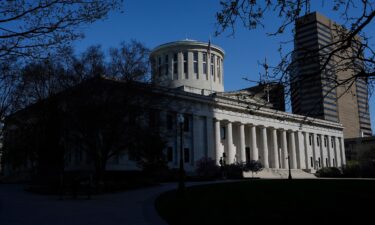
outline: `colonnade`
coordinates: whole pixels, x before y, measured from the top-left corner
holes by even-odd
[[[264,168],[273,168],[288,169],[288,158],[290,162],[291,169],[318,169],[324,167],[342,167],[345,163],[345,155],[343,137],[328,133],[320,133],[312,130],[290,129],[281,128],[261,125],[247,124],[225,120],[221,120],[214,119],[214,125],[215,147],[215,157],[218,164],[221,160],[228,164],[239,162],[246,162],[250,160],[259,160],[262,164]]]

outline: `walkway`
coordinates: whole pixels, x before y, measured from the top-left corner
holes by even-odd
[[[22,185],[6,184],[0,184],[0,225],[97,225],[168,225],[159,216],[156,211],[154,205],[155,200],[159,194],[176,188],[176,183],[166,183],[155,187],[151,187],[137,190],[127,191],[118,193],[93,196],[91,200],[86,200],[86,196],[75,199],[70,199],[59,200],[58,196],[48,195],[40,195],[31,193],[24,191]],[[210,183],[231,182],[234,180],[222,180],[220,181],[186,183],[188,186],[200,185]]]
[[[154,207],[154,200],[162,192],[176,188],[176,183],[163,184],[159,186],[124,192],[119,193],[94,196],[91,200],[80,199],[76,200],[72,199],[59,200],[57,196],[50,196],[33,194],[23,191],[22,185],[0,184],[0,224],[3,225],[95,225],[144,225],[148,224],[157,225],[166,224],[158,215]]]

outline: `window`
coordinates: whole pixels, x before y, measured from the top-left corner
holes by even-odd
[[[173,128],[173,116],[171,114],[167,114],[167,129],[170,130]]]
[[[325,135],[324,140],[324,147],[327,147],[327,137]]]
[[[186,163],[190,162],[190,152],[189,148],[184,148],[184,162]]]
[[[217,58],[217,65],[216,63],[217,71],[217,75],[219,83],[221,82],[220,75],[220,58],[219,57],[215,57]]]
[[[168,162],[172,162],[173,160],[173,148],[172,147],[168,147],[167,150],[167,160]]]
[[[149,127],[152,128],[157,128],[158,126],[158,118],[159,114],[158,111],[152,110],[151,111],[150,110],[148,114],[149,118]]]
[[[311,147],[312,143],[312,135],[309,135],[309,144]]]
[[[167,76],[169,73],[169,56],[167,55],[165,55],[164,65],[165,69],[165,75]]]
[[[208,80],[207,67],[207,53],[203,53],[202,55],[203,65],[202,64],[203,68],[203,74],[207,75],[206,76],[206,80]]]
[[[184,115],[184,127],[183,128],[185,132],[188,132],[190,129],[189,124],[190,126],[189,117],[188,115]]]
[[[311,168],[312,166],[313,168],[313,157],[310,157]]]
[[[336,166],[336,163],[334,157],[333,160],[333,166]]]
[[[189,53],[185,52],[183,54],[183,71],[185,75],[185,79],[188,79],[188,54]]]
[[[221,133],[220,131],[221,138],[222,140],[226,138],[226,131],[225,127],[221,127]]]
[[[335,138],[331,137],[331,147],[334,148],[334,139]]]
[[[83,153],[82,149],[77,149],[75,152],[75,163],[78,164],[82,162],[83,154]]]
[[[215,55],[211,54],[211,61],[210,59],[211,63],[211,68],[210,66],[211,71],[211,75],[213,78],[215,82],[216,80],[214,66],[214,56]]]
[[[162,68],[161,61],[161,57],[158,57],[158,75],[161,76],[162,74]]]
[[[322,159],[318,158],[318,166],[320,169],[321,165],[321,160]]]
[[[178,78],[178,55],[179,54],[175,53],[173,59],[173,76],[174,80],[177,80]]]
[[[329,165],[328,158],[326,158],[326,165],[328,168]]]
[[[193,57],[194,68],[194,72],[196,75],[196,79],[199,79],[198,66],[198,52],[194,52]]]
[[[318,135],[317,138],[317,146],[320,146],[320,139]]]

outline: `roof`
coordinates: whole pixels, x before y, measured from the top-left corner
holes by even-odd
[[[186,39],[184,40],[170,42],[160,45],[156,46],[152,51],[151,54],[152,54],[162,49],[171,47],[186,46],[193,46],[191,45],[200,46],[206,48],[208,47],[208,43],[206,42],[201,42],[196,40]],[[217,50],[215,51],[219,51],[222,55],[225,55],[225,51],[220,47],[216,45],[211,44],[211,48]]]

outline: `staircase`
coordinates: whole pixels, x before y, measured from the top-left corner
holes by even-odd
[[[278,169],[270,168],[266,168],[261,171],[253,174],[254,178],[261,178],[280,179],[287,179],[289,174],[289,173],[288,169]],[[313,179],[317,177],[314,174],[303,171],[305,170],[299,169],[291,169],[291,174],[293,179]],[[251,178],[252,176],[252,172],[243,172],[244,179],[245,178]]]

